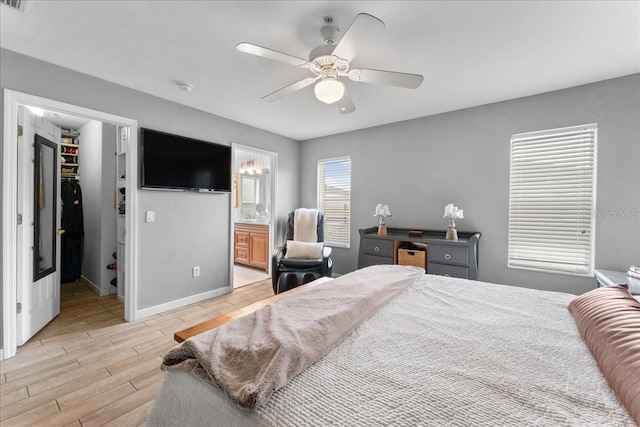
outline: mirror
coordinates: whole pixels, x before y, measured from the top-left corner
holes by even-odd
[[[260,186],[260,182],[257,176],[242,175],[241,178],[241,213],[244,217],[249,218],[255,217],[255,209],[256,205],[260,200],[260,196],[259,192]]]
[[[33,254],[33,278],[34,282],[56,271],[56,234],[57,168],[57,145],[39,135],[35,135],[34,178],[34,231]]]

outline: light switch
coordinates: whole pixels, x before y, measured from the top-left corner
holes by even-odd
[[[155,212],[153,211],[146,211],[146,216],[145,221],[148,222],[154,222],[155,220]]]

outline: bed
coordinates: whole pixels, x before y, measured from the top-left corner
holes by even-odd
[[[197,358],[175,363],[165,356],[165,377],[148,422],[149,426],[389,426],[516,425],[635,426],[634,420],[603,375],[596,360],[582,338],[568,307],[575,295],[507,286],[425,274],[420,272],[411,283],[374,309],[319,359],[272,392],[265,401],[248,408],[231,398],[218,379],[205,376]],[[343,276],[274,302],[273,307],[301,295],[347,289],[351,281],[361,288],[363,283],[372,283],[388,274],[405,273],[414,267],[374,266]],[[188,341],[171,350],[176,354],[184,353]],[[640,401],[640,392],[636,398],[626,396],[630,402]],[[634,360],[630,369],[640,369]],[[632,315],[640,314],[639,303],[637,309]],[[635,337],[630,344],[639,344]]]

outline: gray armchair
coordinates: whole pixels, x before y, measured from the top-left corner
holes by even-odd
[[[315,259],[286,258],[287,248],[287,241],[294,239],[294,212],[291,212],[288,217],[287,227],[285,235],[284,245],[275,249],[272,256],[272,286],[275,294],[280,293],[316,279],[323,276],[331,277],[332,269],[332,261],[330,257],[332,249],[326,246],[322,247],[322,257]],[[319,211],[317,221],[317,242],[324,242],[324,214]]]

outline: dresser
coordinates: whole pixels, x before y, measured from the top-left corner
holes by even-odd
[[[396,228],[388,228],[387,235],[377,235],[377,226],[359,230],[360,238],[360,243],[358,261],[358,268],[379,264],[398,264],[398,251],[404,248],[426,249],[426,273],[439,275],[477,280],[478,274],[478,244],[481,234],[477,232],[458,232],[458,241],[445,240],[446,231],[440,230],[423,230]],[[423,236],[409,236],[409,231],[421,231]]]

